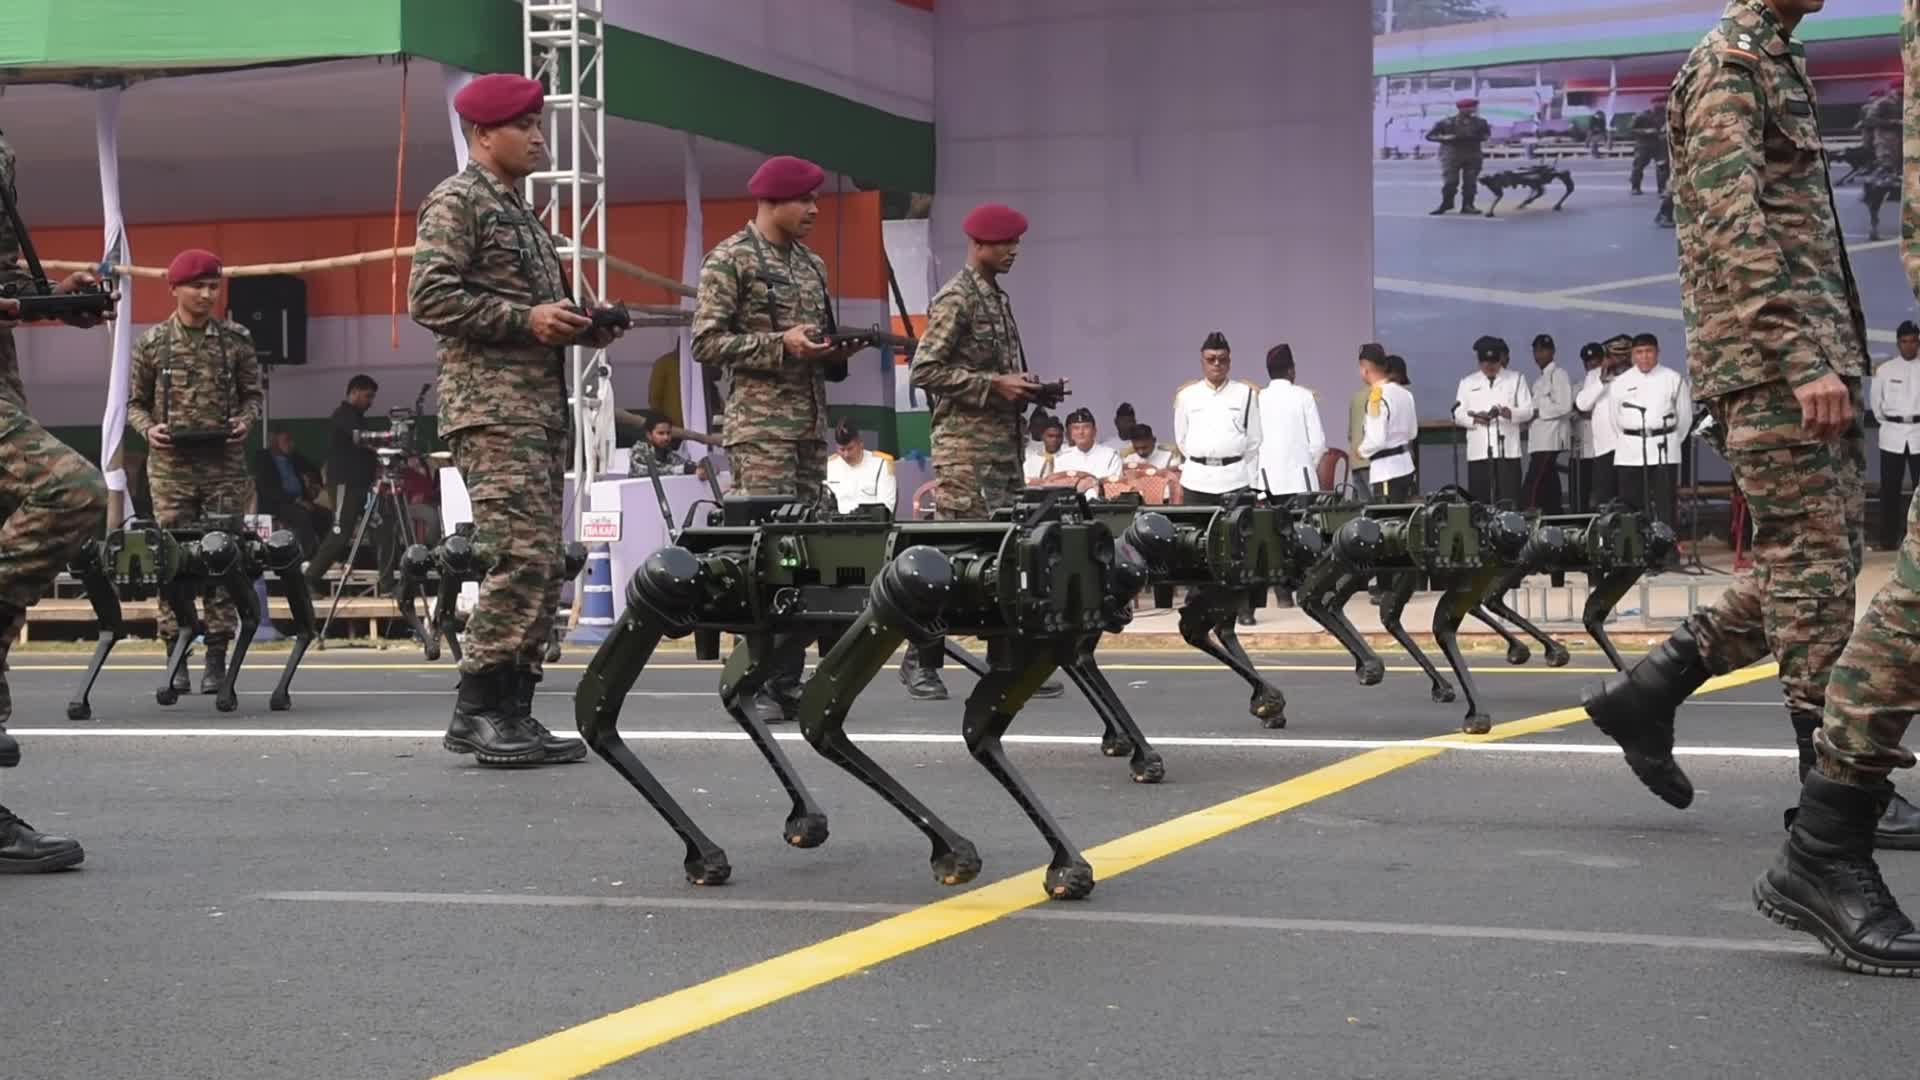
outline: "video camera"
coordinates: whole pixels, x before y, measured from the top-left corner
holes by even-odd
[[[424,408],[425,397],[432,387],[431,382],[422,385],[414,403],[410,406],[388,409],[389,428],[384,430],[356,430],[352,432],[353,443],[358,447],[372,450],[377,454],[394,457],[415,455],[422,451],[416,439],[416,429]]]

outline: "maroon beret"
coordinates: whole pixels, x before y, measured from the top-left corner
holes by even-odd
[[[1464,97],[1456,100],[1456,107],[1462,109],[1473,108],[1477,107],[1479,103],[1476,98],[1468,97]]]
[[[825,174],[818,165],[797,157],[781,155],[769,158],[757,169],[748,182],[748,192],[758,199],[777,201],[801,198],[817,189],[824,182]]]
[[[221,277],[223,265],[217,254],[201,249],[190,249],[181,252],[173,258],[168,268],[167,279],[170,286],[178,286],[207,277]]]
[[[456,112],[469,123],[484,126],[495,126],[505,124],[527,114],[539,111],[544,107],[544,91],[538,81],[518,75],[506,74],[488,74],[474,79],[456,94],[454,104]]]
[[[970,238],[981,243],[1003,243],[1019,238],[1028,228],[1028,219],[1019,212],[1002,204],[982,204],[967,214],[962,223],[962,230]]]

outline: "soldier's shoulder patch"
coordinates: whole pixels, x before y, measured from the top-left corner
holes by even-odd
[[[1723,61],[1752,70],[1760,63],[1760,54],[1766,43],[1767,31],[1763,28],[1757,28],[1743,19],[1729,18],[1723,22],[1720,31],[1723,39],[1716,53]]]
[[[1177,387],[1174,396],[1176,399],[1188,389],[1196,385],[1202,381],[1201,379],[1194,379],[1183,383]]]

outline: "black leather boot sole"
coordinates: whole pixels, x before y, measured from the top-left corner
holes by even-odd
[[[584,761],[587,755],[587,747],[584,740],[564,738],[555,735],[533,716],[533,703],[538,680],[532,679],[529,672],[517,672],[513,676],[517,718],[539,741],[543,754],[540,764],[564,764]]]
[[[1888,977],[1910,978],[1920,976],[1920,961],[1910,964],[1890,963],[1884,959],[1859,951],[1814,911],[1782,893],[1764,875],[1755,881],[1753,896],[1757,909],[1772,921],[1786,929],[1811,935],[1818,940],[1831,956],[1846,969],[1861,974]]]

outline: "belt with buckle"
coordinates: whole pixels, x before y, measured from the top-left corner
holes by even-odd
[[[1211,458],[1196,456],[1186,459],[1207,466],[1221,467],[1236,464],[1243,460],[1243,455],[1236,455],[1228,457]]]
[[[1397,446],[1384,449],[1373,454],[1368,458],[1368,462],[1375,462],[1401,455],[1408,453],[1408,447],[1405,443]]]

